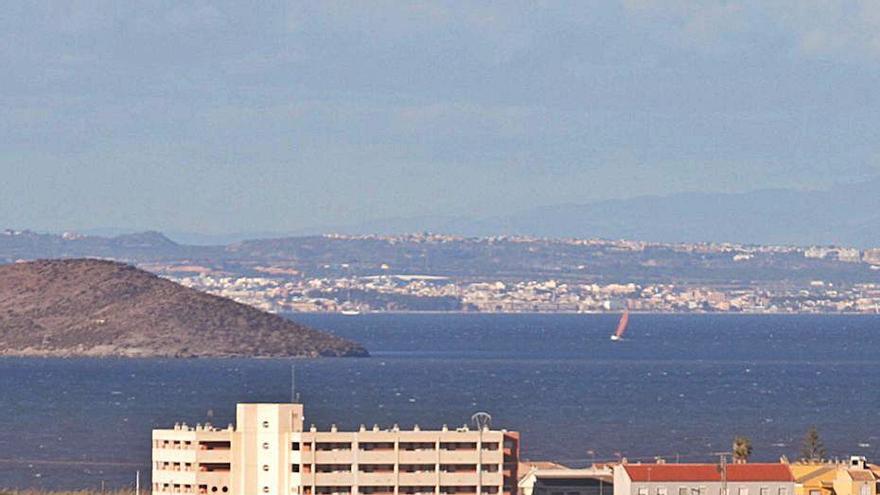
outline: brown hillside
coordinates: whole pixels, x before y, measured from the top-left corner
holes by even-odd
[[[76,356],[203,357],[214,356],[301,357],[330,356],[365,356],[367,351],[356,343],[296,324],[285,319],[233,301],[193,290],[125,264],[98,260],[49,260],[0,266],[0,355]]]

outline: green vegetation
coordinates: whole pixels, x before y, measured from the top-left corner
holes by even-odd
[[[751,441],[748,437],[742,436],[738,436],[734,438],[732,446],[732,453],[734,462],[739,463],[743,463],[747,462],[753,452],[753,449]]]
[[[805,461],[816,462],[820,461],[828,454],[819,435],[817,428],[814,426],[807,431],[802,444],[801,453],[801,459]]]

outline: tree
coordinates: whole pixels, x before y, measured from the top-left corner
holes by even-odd
[[[801,459],[805,461],[816,462],[820,461],[825,457],[827,453],[823,443],[815,426],[812,426],[807,432],[804,438],[801,450]]]
[[[746,463],[751,455],[752,455],[753,449],[751,441],[748,437],[742,436],[738,436],[734,438],[732,449],[732,455],[735,463]]]

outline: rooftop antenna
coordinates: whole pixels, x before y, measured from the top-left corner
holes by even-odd
[[[296,391],[296,376],[295,365],[291,363],[291,399],[292,403],[299,403],[300,399],[299,395]]]
[[[471,421],[474,425],[478,431],[482,431],[487,428],[491,428],[491,424],[492,418],[490,414],[486,412],[481,411],[472,415]]]
[[[291,393],[291,401],[294,402],[296,397],[295,392],[295,365],[291,364],[290,371],[290,375],[291,381],[290,379]]]

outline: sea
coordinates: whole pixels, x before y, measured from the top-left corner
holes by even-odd
[[[287,402],[295,393],[305,406],[307,424],[348,429],[366,425],[432,428],[464,426],[478,410],[491,414],[493,427],[522,432],[522,458],[556,461],[574,466],[619,458],[650,461],[659,456],[670,462],[714,461],[738,434],[752,439],[755,459],[766,460],[797,456],[804,432],[815,425],[831,456],[863,455],[880,459],[880,316],[804,315],[632,315],[624,341],[610,342],[618,315],[476,314],[368,314],[360,315],[290,315],[291,319],[362,342],[373,355],[368,358],[300,360],[266,359],[70,359],[0,358],[0,487],[58,489],[111,488],[133,486],[137,471],[149,483],[151,429],[180,422],[225,425],[233,422],[236,402]]]

